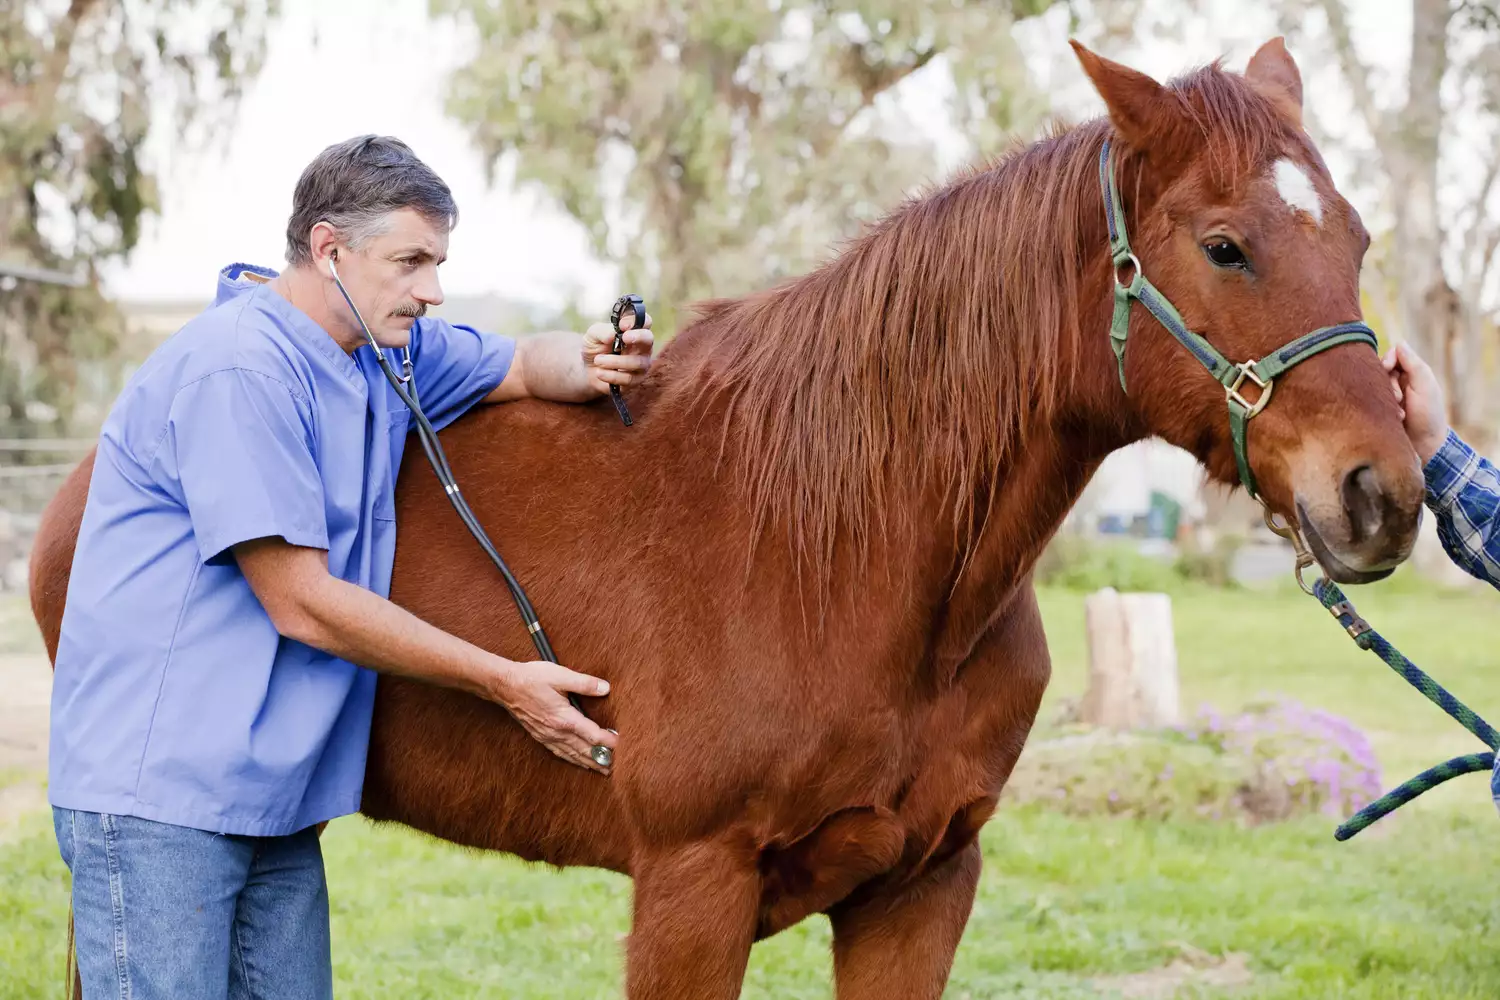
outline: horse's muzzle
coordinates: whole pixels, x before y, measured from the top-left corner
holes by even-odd
[[[1311,552],[1329,578],[1339,583],[1370,583],[1386,578],[1412,553],[1421,517],[1421,494],[1400,477],[1395,488],[1387,488],[1373,465],[1361,464],[1348,469],[1340,479],[1336,491],[1319,503],[1299,495],[1296,502],[1298,519]]]

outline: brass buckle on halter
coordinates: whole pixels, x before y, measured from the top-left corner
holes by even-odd
[[[1263,379],[1252,369],[1259,363],[1258,359],[1251,359],[1233,366],[1238,374],[1232,383],[1225,387],[1229,401],[1237,402],[1246,409],[1246,419],[1254,418],[1268,403],[1274,387],[1274,379]],[[1259,397],[1253,404],[1244,398],[1239,391],[1247,378],[1261,390]]]

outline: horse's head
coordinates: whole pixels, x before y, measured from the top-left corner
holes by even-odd
[[[1319,153],[1301,126],[1302,78],[1279,38],[1259,49],[1243,76],[1211,67],[1166,86],[1075,45],[1081,62],[1107,106],[1114,129],[1101,177],[1101,203],[1111,174],[1117,183],[1119,235],[1097,254],[1114,258],[1117,285],[1131,289],[1128,341],[1123,315],[1112,331],[1118,349],[1128,343],[1121,369],[1133,412],[1153,433],[1196,454],[1216,480],[1244,483],[1272,509],[1299,522],[1326,574],[1339,582],[1368,582],[1386,575],[1412,551],[1424,496],[1421,470],[1369,333],[1360,323],[1359,270],[1370,238],[1354,208],[1339,194]],[[1183,322],[1174,334],[1173,306]]]

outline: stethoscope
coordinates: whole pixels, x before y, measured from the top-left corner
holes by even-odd
[[[337,273],[335,263],[337,250],[330,255],[329,270],[338,288],[359,324],[388,381],[416,419],[418,437],[429,461],[458,515],[484,551],[501,572],[541,658],[556,663],[557,658],[534,610],[523,589],[504,562],[461,493],[435,432],[420,406],[416,385],[412,377],[412,361],[409,343],[401,349],[402,372],[399,376],[376,341]],[[615,351],[620,351],[623,340],[619,327],[619,318],[624,302],[636,307],[636,324],[642,324],[644,311],[639,295],[629,295],[617,302],[611,318],[616,330]],[[590,747],[590,757],[598,765],[605,768],[612,766],[612,751],[602,744]],[[611,386],[615,406],[628,426],[630,421],[616,386]],[[570,692],[566,696],[573,707],[582,713],[582,707],[576,695]]]

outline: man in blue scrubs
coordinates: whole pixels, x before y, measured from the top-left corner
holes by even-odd
[[[613,356],[609,326],[511,340],[424,316],[442,300],[438,277],[457,212],[446,184],[398,140],[366,136],[329,147],[306,168],[295,190],[284,273],[238,264],[221,270],[215,303],[157,349],[122,390],[103,427],[76,551],[57,656],[52,706],[49,790],[61,854],[72,872],[78,965],[87,998],[328,998],[332,992],[327,893],[316,825],[359,808],[377,670],[460,688],[504,705],[531,734],[564,760],[599,771],[587,751],[616,740],[569,706],[565,693],[604,695],[606,683],[547,662],[510,662],[429,625],[387,600],[395,543],[393,490],[410,419],[333,280],[332,264],[388,357],[410,343],[419,398],[438,429],[478,404],[530,397],[582,403],[641,377],[650,363],[650,330],[628,332],[625,352]]]

